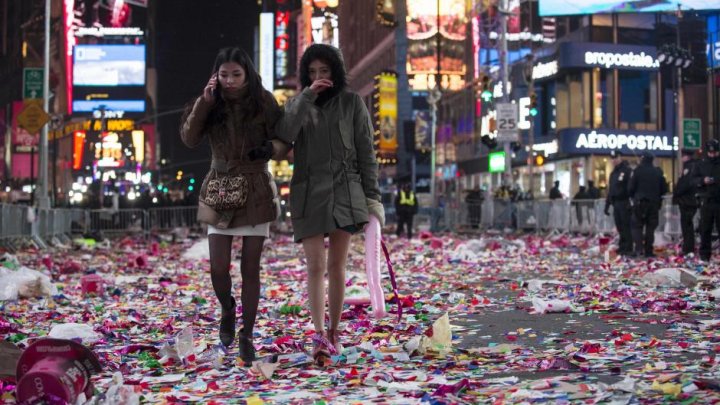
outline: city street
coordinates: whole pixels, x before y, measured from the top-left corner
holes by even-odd
[[[385,267],[383,285],[390,315],[380,320],[374,319],[368,306],[346,306],[343,315],[345,352],[325,369],[310,365],[303,350],[309,350],[310,325],[304,292],[305,279],[302,249],[285,235],[275,235],[266,242],[261,309],[254,339],[262,361],[248,368],[237,357],[236,343],[225,355],[217,350],[217,320],[219,312],[209,280],[206,239],[163,236],[160,241],[125,238],[103,243],[78,240],[73,248],[37,252],[27,251],[5,257],[5,268],[18,268],[13,262],[51,274],[57,295],[1,301],[0,335],[7,340],[23,346],[63,324],[76,324],[55,332],[67,338],[78,337],[100,358],[104,371],[93,379],[98,400],[115,384],[125,384],[124,395],[137,394],[147,403],[358,403],[362,402],[409,403],[710,403],[720,400],[716,352],[720,349],[715,295],[719,263],[698,263],[677,258],[669,247],[657,247],[658,259],[630,260],[600,254],[597,239],[562,235],[520,236],[487,233],[466,237],[424,234],[410,242],[390,237],[389,246],[399,285],[404,317],[398,322]],[[366,285],[362,236],[354,237],[347,277],[350,291]],[[95,271],[107,282],[97,296],[83,294],[79,280],[84,273]],[[13,384],[3,379],[3,401],[13,403]],[[234,262],[235,290],[239,299],[239,262]],[[192,334],[192,351],[181,342]],[[446,339],[448,320],[452,333],[452,343]]]

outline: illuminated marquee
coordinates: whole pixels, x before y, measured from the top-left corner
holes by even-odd
[[[290,11],[277,11],[275,15],[275,79],[280,82],[288,75],[288,57],[290,46],[289,30],[288,30],[290,19]]]
[[[611,134],[599,133],[594,130],[588,133],[580,133],[574,146],[578,149],[622,149],[626,148],[630,150],[645,151],[672,151],[678,149],[677,138],[671,145],[667,136],[653,135],[639,135]]]
[[[558,63],[557,60],[545,63],[541,62],[535,65],[532,70],[532,80],[539,80],[545,78],[550,77],[558,73]]]
[[[586,51],[584,55],[584,60],[586,65],[604,67],[609,69],[615,67],[657,68],[659,67],[659,61],[644,52],[637,54],[633,52],[622,53],[606,52],[600,52]]]

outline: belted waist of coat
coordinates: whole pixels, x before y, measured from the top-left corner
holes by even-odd
[[[250,163],[237,160],[232,160],[228,161],[220,159],[213,159],[211,162],[211,168],[221,173],[226,173],[232,170],[236,170],[240,173],[262,173],[267,171],[267,163],[265,162]]]

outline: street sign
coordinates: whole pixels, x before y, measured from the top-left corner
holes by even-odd
[[[33,135],[37,134],[44,125],[49,121],[50,117],[37,102],[29,102],[31,103],[26,103],[24,108],[17,117],[17,121],[19,125]]]
[[[23,68],[23,99],[39,99],[43,98],[43,68]]]
[[[498,131],[497,140],[499,142],[515,142],[519,140],[518,123],[518,105],[511,103],[496,103],[497,113],[497,133]]]
[[[687,119],[683,119],[683,148],[688,149],[701,149],[701,136],[702,124],[701,119],[689,119],[685,118]]]

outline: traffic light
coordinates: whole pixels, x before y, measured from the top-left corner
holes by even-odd
[[[534,93],[530,94],[529,114],[534,117],[538,114],[537,101],[537,95]]]
[[[537,155],[534,160],[535,164],[535,166],[543,166],[545,162],[545,159],[543,155]]]
[[[497,141],[495,138],[491,138],[487,135],[483,135],[482,137],[481,135],[481,142],[490,150],[494,150],[497,146]]]
[[[490,85],[489,78],[488,76],[483,76],[482,81],[481,90],[482,88],[481,97],[484,102],[490,102],[492,99],[493,94],[492,93],[490,89]]]

